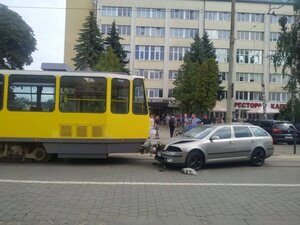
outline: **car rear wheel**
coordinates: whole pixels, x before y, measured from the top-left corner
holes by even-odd
[[[191,168],[197,171],[201,169],[204,164],[204,157],[202,153],[197,151],[193,151],[195,152],[192,152],[187,156],[186,161],[186,167]]]
[[[264,150],[260,149],[255,149],[252,154],[251,158],[251,162],[252,166],[256,166],[258,167],[263,165],[265,161],[266,156]]]

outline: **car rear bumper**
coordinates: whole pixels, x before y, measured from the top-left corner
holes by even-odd
[[[276,142],[291,143],[295,141],[295,137],[291,135],[272,135],[272,137],[275,143]]]

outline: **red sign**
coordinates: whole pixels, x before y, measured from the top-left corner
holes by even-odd
[[[277,104],[273,103],[271,104],[270,104],[272,109],[283,109],[287,107],[287,104],[279,104],[275,103]]]
[[[235,108],[257,108],[263,105],[261,103],[253,102],[235,102],[234,105]]]

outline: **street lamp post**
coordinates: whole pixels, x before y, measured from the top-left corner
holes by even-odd
[[[230,39],[230,43],[229,62],[229,68],[228,79],[227,98],[227,108],[226,119],[226,123],[231,124],[232,122],[233,101],[234,89],[233,78],[235,77],[234,74],[234,56],[235,52],[234,51],[235,39],[234,35],[235,31],[235,10],[236,0],[232,0],[231,9],[231,20]]]

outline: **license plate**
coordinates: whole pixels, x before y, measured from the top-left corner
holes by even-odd
[[[158,157],[161,157],[161,152],[158,151],[157,154]]]

